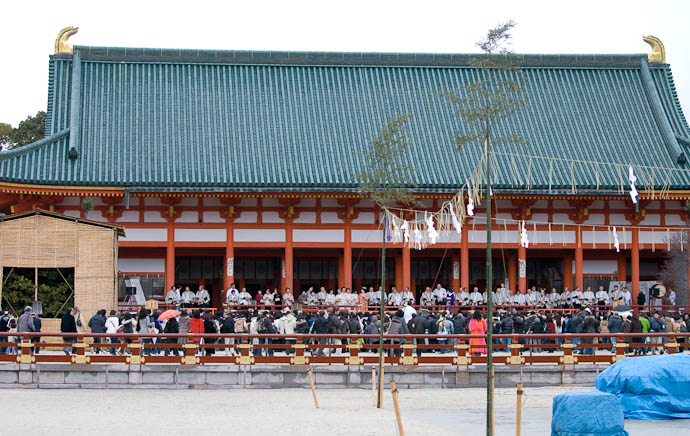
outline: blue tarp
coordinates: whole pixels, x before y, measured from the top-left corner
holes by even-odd
[[[596,388],[600,391],[615,394],[619,399],[623,408],[625,418],[649,420],[657,419],[690,418],[690,355],[678,353],[667,355],[638,357],[622,359],[602,372],[596,379]]]
[[[553,400],[552,425],[552,436],[627,436],[628,432],[624,428],[624,420],[622,407],[615,395],[595,391],[591,392],[582,392],[566,393],[555,396]]]

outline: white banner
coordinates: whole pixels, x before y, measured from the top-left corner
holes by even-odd
[[[526,260],[524,259],[519,259],[519,277],[523,278],[526,277]]]
[[[231,277],[234,275],[234,258],[227,258],[226,276]]]

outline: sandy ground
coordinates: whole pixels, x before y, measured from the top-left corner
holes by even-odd
[[[321,409],[315,409],[310,391],[306,389],[260,390],[33,390],[13,389],[3,391],[2,415],[22,424],[23,433],[35,435],[68,436],[125,434],[129,436],[159,434],[179,435],[202,434],[264,435],[272,434],[309,436],[314,435],[398,435],[390,391],[385,391],[384,408],[380,410],[372,406],[371,391],[357,389],[317,390]],[[405,435],[484,435],[485,417],[485,389],[416,389],[401,390],[399,396]],[[522,435],[549,435],[552,397],[564,391],[585,391],[591,388],[551,387],[525,389]],[[515,435],[515,389],[496,389],[496,436]],[[674,436],[690,436],[690,421],[626,421],[626,427],[632,436],[657,434],[667,429]]]

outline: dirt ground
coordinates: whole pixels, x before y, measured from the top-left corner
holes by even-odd
[[[103,434],[149,435],[154,434],[182,435],[199,434],[265,435],[271,434],[308,436],[313,435],[398,435],[390,390],[385,391],[383,409],[373,408],[371,391],[360,389],[336,389],[320,390],[316,388],[321,409],[315,409],[311,392],[307,389],[253,390],[133,390],[12,389],[3,391],[2,416],[22,425],[22,433],[35,435],[68,436]],[[400,391],[399,398],[403,419],[405,435],[484,435],[485,415],[485,389],[411,389]],[[592,388],[548,387],[549,388],[525,388],[522,435],[550,435],[552,396],[567,391],[588,391]],[[495,435],[515,435],[515,389],[496,389]],[[656,435],[667,429],[675,436],[690,436],[690,422],[678,421],[625,421],[631,435]]]

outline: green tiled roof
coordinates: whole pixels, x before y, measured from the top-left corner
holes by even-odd
[[[411,143],[405,158],[415,169],[414,177],[419,191],[454,192],[467,179],[482,152],[479,144],[457,152],[452,137],[468,129],[446,101],[436,96],[439,92],[458,89],[481,78],[482,72],[472,66],[473,55],[205,51],[76,47],[74,55],[52,55],[49,70],[49,93],[45,139],[24,148],[0,154],[0,181],[52,185],[116,186],[142,190],[305,191],[353,191],[358,187],[353,177],[364,165],[362,154],[387,117],[404,112],[413,115],[410,123]],[[646,55],[526,55],[521,57],[527,85],[527,106],[495,127],[495,133],[516,133],[527,139],[528,145],[505,145],[499,150],[527,154],[685,169],[682,162],[690,143],[690,130],[681,110],[668,64],[647,64]],[[551,172],[547,163],[499,160],[497,189],[516,189],[514,173],[530,174],[532,189],[545,189],[570,190],[572,169],[566,164],[555,163]],[[579,188],[595,187],[616,188],[619,181],[611,172],[575,168]],[[673,190],[690,188],[690,175],[674,173],[671,180]],[[67,158],[70,146],[78,152],[75,160]]]

